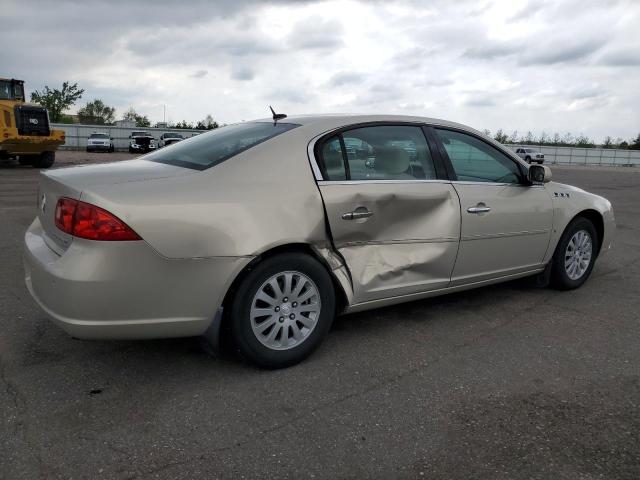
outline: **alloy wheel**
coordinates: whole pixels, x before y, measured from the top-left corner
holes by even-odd
[[[321,305],[319,290],[315,283],[308,276],[296,271],[284,271],[276,274],[267,279],[257,291],[252,300],[250,314],[251,327],[256,338],[265,346],[274,350],[286,350],[296,347],[306,340],[315,328],[320,315]]]
[[[587,270],[590,264],[592,256],[592,242],[591,235],[585,230],[578,230],[571,238],[566,247],[564,258],[565,271],[568,277],[572,280],[577,280],[583,276]]]

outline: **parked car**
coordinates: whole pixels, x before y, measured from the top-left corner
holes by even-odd
[[[552,182],[549,167],[524,163],[516,154],[468,126],[420,117],[373,115],[301,116],[283,119],[259,120],[223,127],[131,161],[41,171],[37,216],[25,235],[26,284],[33,298],[58,325],[76,338],[97,339],[202,336],[213,346],[219,343],[221,329],[226,329],[241,354],[259,365],[271,368],[289,366],[304,359],[321,344],[337,314],[365,310],[530,276],[561,289],[576,289],[588,279],[598,256],[609,250],[614,226],[612,207],[606,199],[571,186]],[[344,145],[357,145],[363,155],[347,155]]]
[[[133,131],[129,137],[130,138],[129,151],[131,153],[146,153],[150,151],[155,150],[157,147],[154,137],[150,133],[143,131]]]
[[[109,152],[114,152],[114,144],[113,140],[108,133],[102,132],[95,132],[90,134],[87,140],[86,152],[91,152],[98,151]]]
[[[169,133],[164,133],[160,136],[158,146],[160,148],[176,143],[185,139],[182,135],[178,133],[168,132]]]
[[[539,164],[544,164],[544,154],[543,154],[536,150],[531,148],[516,148],[516,154],[528,163],[535,162]]]

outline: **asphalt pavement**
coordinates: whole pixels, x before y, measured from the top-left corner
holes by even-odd
[[[46,319],[24,288],[21,254],[23,234],[35,215],[37,171],[27,167],[0,165],[0,479],[75,478],[247,478],[610,479],[638,479],[640,475],[640,174],[639,168],[552,167],[555,179],[605,196],[612,201],[618,225],[613,251],[597,261],[592,277],[580,290],[565,292],[536,288],[524,280],[338,318],[323,346],[303,364],[281,371],[261,371],[228,354],[216,360],[203,352],[194,338],[153,341],[84,341],[72,339]],[[74,163],[82,162],[86,153],[73,154]]]

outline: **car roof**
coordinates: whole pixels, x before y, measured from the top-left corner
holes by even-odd
[[[476,130],[465,125],[445,120],[429,117],[387,114],[305,114],[303,115],[292,115],[278,121],[282,123],[290,123],[299,124],[304,126],[321,125],[328,128],[345,126],[353,124],[375,122],[398,122],[425,123],[462,129],[480,133]],[[272,122],[273,118],[263,118],[252,121],[259,122]]]

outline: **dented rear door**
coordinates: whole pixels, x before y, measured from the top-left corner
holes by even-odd
[[[437,162],[439,158],[431,151],[420,125],[388,125],[361,126],[343,130],[319,143],[315,151],[323,176],[318,183],[324,203],[334,245],[344,258],[352,278],[355,303],[359,303],[439,289],[449,285],[457,253],[460,234],[460,209],[458,195],[448,179],[443,179]]]
[[[354,292],[354,303],[358,303],[448,287],[457,253],[460,230],[460,209],[457,195],[450,182],[431,181],[383,182],[320,182],[320,188],[325,204],[334,244],[344,258],[351,273]],[[370,217],[348,219],[349,212],[372,212]]]

